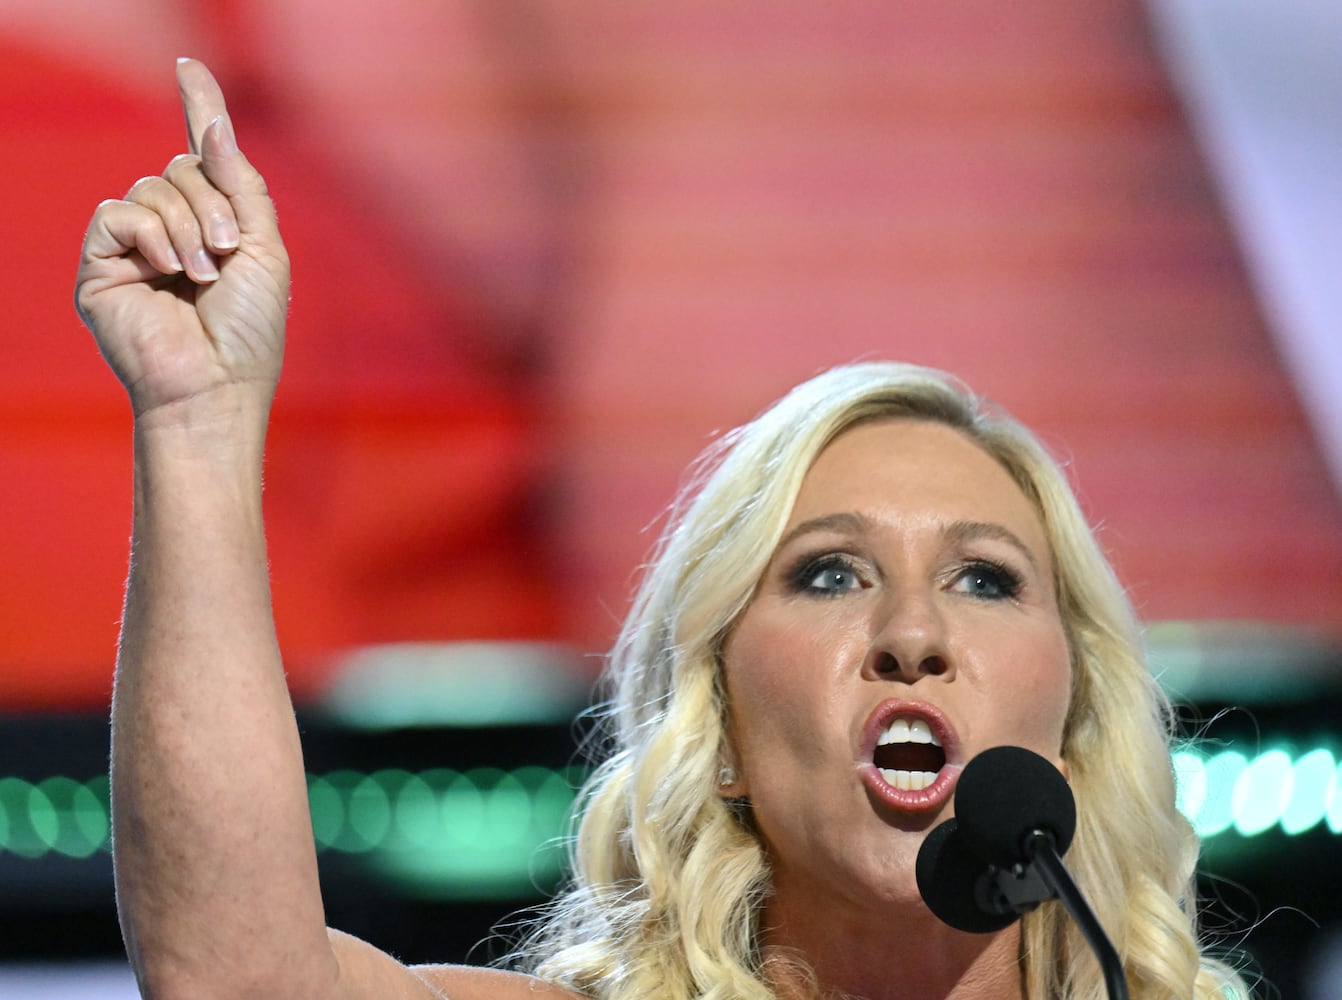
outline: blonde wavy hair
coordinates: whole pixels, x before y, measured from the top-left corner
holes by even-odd
[[[1123,959],[1133,1000],[1219,1000],[1250,995],[1234,969],[1202,954],[1192,873],[1200,846],[1190,825],[1175,807],[1170,707],[1145,666],[1138,628],[1127,599],[1098,546],[1062,471],[1032,435],[941,371],[894,363],[866,363],[833,369],[799,386],[753,421],[725,436],[700,459],[676,503],[608,664],[609,701],[604,716],[608,753],[585,786],[572,856],[572,884],[551,903],[516,963],[540,977],[601,1000],[772,1000],[757,940],[757,914],[771,882],[766,858],[745,810],[717,795],[726,710],[720,655],[725,639],[748,603],[783,532],[803,478],[822,448],[860,421],[915,417],[956,427],[998,460],[1038,510],[1053,549],[1059,607],[1071,651],[1074,682],[1063,747],[1080,819],[1067,862]],[[1024,917],[1021,946],[1023,978],[1029,997],[1103,1000],[1104,982],[1080,933],[1055,901]]]

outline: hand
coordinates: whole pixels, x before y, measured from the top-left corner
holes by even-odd
[[[76,284],[76,306],[107,361],[129,393],[136,417],[182,409],[182,404],[238,387],[250,391],[267,406],[279,375],[289,283],[289,264],[264,181],[238,150],[220,87],[205,66],[194,60],[180,60],[177,71],[192,152],[175,157],[161,177],[142,177],[121,201],[107,201],[98,206],[86,234]]]

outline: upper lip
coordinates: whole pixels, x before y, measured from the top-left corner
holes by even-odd
[[[878,704],[869,716],[863,729],[859,760],[869,763],[873,760],[878,740],[890,724],[897,718],[916,719],[924,720],[940,742],[948,764],[960,764],[960,743],[954,727],[942,711],[929,703],[905,699],[889,699]]]

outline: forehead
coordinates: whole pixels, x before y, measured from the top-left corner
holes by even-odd
[[[998,524],[1011,530],[1048,561],[1050,554],[1048,539],[1037,510],[1000,463],[967,435],[943,423],[915,418],[890,418],[862,423],[841,433],[823,450],[805,476],[788,525],[848,510],[865,514],[881,522],[915,519],[937,522],[974,521]]]

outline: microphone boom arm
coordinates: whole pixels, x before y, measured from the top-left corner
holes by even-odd
[[[1119,955],[1065,866],[1057,850],[1053,835],[1046,830],[1035,830],[1026,836],[1025,849],[1033,867],[1043,881],[1069,912],[1094,952],[1103,972],[1109,1000],[1128,1000],[1128,989]]]

